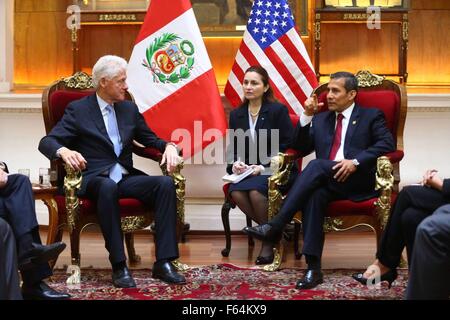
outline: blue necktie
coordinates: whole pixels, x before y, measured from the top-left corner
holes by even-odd
[[[114,149],[116,156],[119,156],[121,152],[120,137],[116,117],[111,105],[107,105],[106,109],[108,112],[108,116],[107,114],[108,119],[107,124],[108,124],[107,131],[110,138],[114,146]],[[118,162],[110,168],[109,177],[117,183],[122,179],[122,169]]]

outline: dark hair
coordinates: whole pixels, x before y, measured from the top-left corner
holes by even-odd
[[[269,77],[268,73],[264,67],[257,65],[248,68],[245,72],[246,75],[249,72],[254,72],[258,73],[261,77],[264,86],[268,86],[268,90],[263,94],[262,98],[262,102],[273,102],[277,101],[274,96],[273,91],[270,85],[269,81]],[[248,104],[248,101],[245,97],[242,105],[244,105]]]
[[[358,83],[357,79],[354,74],[350,73],[351,72],[339,71],[341,72],[337,72],[330,75],[330,79],[339,79],[344,78],[345,80],[345,84],[344,86],[347,92],[351,91],[352,90],[358,91]]]

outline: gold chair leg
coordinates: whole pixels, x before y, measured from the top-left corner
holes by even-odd
[[[134,243],[134,236],[132,232],[130,232],[125,234],[125,241],[129,259],[129,263],[132,264],[138,264],[141,260],[141,259],[140,255],[136,254]]]
[[[66,284],[70,285],[74,285],[82,283],[81,282],[81,271],[79,266],[77,265],[69,265],[67,269],[66,273],[70,275],[66,281]]]
[[[280,242],[278,246],[279,246],[279,250],[276,248],[273,249],[274,253],[274,258],[272,263],[264,266],[262,268],[264,271],[271,272],[277,271],[280,267],[284,256],[285,246],[283,242]]]
[[[178,271],[183,272],[187,271],[191,268],[186,264],[181,263],[178,259],[171,261],[172,264]]]

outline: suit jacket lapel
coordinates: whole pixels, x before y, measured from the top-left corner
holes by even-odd
[[[270,107],[266,104],[262,104],[257,121],[255,128],[255,130],[257,133],[259,129],[263,128],[264,124],[267,119],[269,108]]]
[[[113,146],[113,144],[110,139],[108,134],[106,128],[100,108],[97,101],[96,95],[94,94],[89,97],[90,102],[89,105],[89,111],[92,119],[102,136]]]
[[[332,146],[334,138],[335,129],[336,123],[336,116],[335,112],[331,111],[327,111],[329,112],[325,120],[327,124],[326,126],[328,131],[326,134],[326,138],[325,145],[327,146],[326,157],[328,158],[331,151]],[[313,129],[316,130],[318,129]]]
[[[245,131],[249,130],[249,121],[248,110],[248,106],[241,108],[238,109],[237,120],[237,128],[241,128]]]
[[[353,110],[348,123],[347,130],[344,143],[344,155],[345,157],[345,152],[348,148],[347,147],[350,143],[353,136],[359,123],[359,120],[358,122],[360,115],[359,108],[355,103],[355,106]]]
[[[121,138],[121,141],[123,144],[124,140],[124,125],[125,117],[122,115],[124,111],[125,111],[123,106],[119,103],[115,103],[114,106],[118,126],[119,134]]]

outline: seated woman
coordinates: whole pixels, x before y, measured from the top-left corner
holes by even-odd
[[[389,288],[392,282],[396,279],[397,273],[396,269],[400,263],[402,251],[406,245],[408,261],[411,261],[417,227],[425,218],[429,216],[438,208],[443,205],[450,203],[450,179],[442,180],[437,174],[437,170],[428,170],[425,174],[421,185],[412,185],[403,188],[397,198],[382,237],[379,249],[376,255],[376,259],[371,266],[370,265],[364,273],[353,274],[352,277],[359,282],[366,285],[368,281],[372,283],[377,279],[380,281],[389,281]]]
[[[289,116],[287,107],[279,103],[274,99],[272,90],[269,84],[268,72],[260,66],[252,66],[246,70],[243,82],[244,100],[241,106],[230,113],[229,127],[233,136],[228,152],[227,159],[229,164],[227,168],[228,173],[241,174],[249,168],[254,169],[253,174],[238,183],[230,184],[229,193],[232,199],[243,212],[258,224],[266,223],[268,219],[268,177],[270,177],[270,158],[287,149],[293,135],[293,126]],[[259,256],[256,260],[256,264],[267,264],[273,262],[273,243],[263,243]]]

